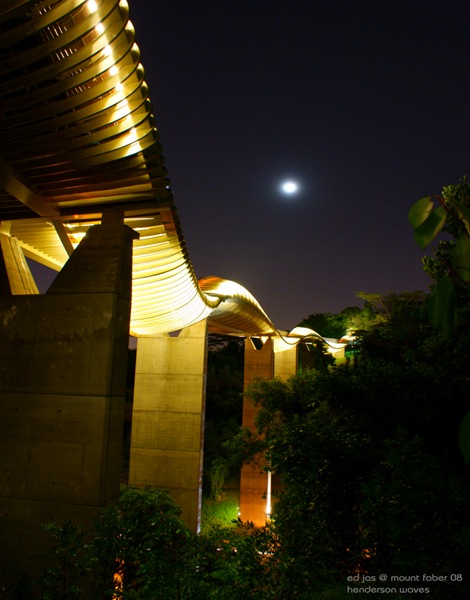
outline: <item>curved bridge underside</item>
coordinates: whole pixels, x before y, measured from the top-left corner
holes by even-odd
[[[59,271],[90,226],[109,219],[121,219],[141,236],[134,242],[131,334],[145,336],[174,331],[208,318],[211,331],[236,335],[268,335],[276,333],[275,327],[254,297],[240,285],[213,276],[197,281],[184,241],[165,166],[151,104],[126,0],[3,0],[0,4],[0,208],[1,232],[17,238],[26,256]]]
[[[290,334],[278,331],[256,299],[239,284],[213,276],[197,279],[187,251],[164,162],[155,121],[126,0],[0,0],[0,233],[16,238],[25,255],[46,266],[59,271],[91,226],[106,222],[123,222],[139,234],[133,248],[133,269],[131,334],[140,337],[176,331],[207,318],[211,332],[243,336],[275,336],[279,352],[303,339],[321,336],[312,330],[295,328]]]

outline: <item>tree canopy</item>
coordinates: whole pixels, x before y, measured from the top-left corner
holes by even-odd
[[[420,304],[418,295],[398,294],[389,299],[367,297],[383,308],[388,318],[364,334],[361,358],[354,366],[347,363],[321,371],[306,371],[288,380],[260,381],[250,387],[248,394],[258,409],[256,435],[244,438],[249,451],[265,451],[267,468],[277,473],[282,483],[273,514],[276,532],[290,567],[284,583],[289,590],[315,590],[321,581],[342,580],[349,573],[360,571],[366,574],[388,572],[404,576],[417,572],[447,572],[464,569],[469,557],[470,521],[468,514],[469,481],[468,470],[459,452],[456,430],[468,407],[468,376],[470,311],[459,311],[460,322],[451,341],[434,332],[430,326],[415,318]],[[390,332],[394,332],[393,348],[384,356],[383,346]],[[447,599],[451,588],[433,589],[433,597]],[[451,596],[465,598],[470,588],[460,586]],[[407,320],[414,324],[406,328],[402,322]],[[404,335],[413,329],[413,336]],[[391,307],[398,302],[399,310]]]

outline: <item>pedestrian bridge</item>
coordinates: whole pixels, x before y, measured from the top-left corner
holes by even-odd
[[[123,0],[50,0],[46,1],[6,0],[0,4],[0,106],[0,138],[1,142],[0,177],[0,214],[2,233],[15,239],[27,257],[58,271],[90,228],[106,219],[118,218],[140,235],[133,243],[131,334],[138,337],[179,330],[207,318],[210,331],[243,335],[275,334],[276,328],[254,297],[239,284],[216,277],[197,279],[186,247],[159,140],[159,135],[127,2]]]
[[[0,387],[0,526],[2,537],[0,587],[12,589],[20,572],[38,573],[37,559],[48,543],[41,525],[51,519],[60,522],[68,518],[90,523],[99,509],[117,497],[121,472],[122,431],[129,332],[139,338],[133,408],[129,483],[169,489],[191,528],[197,529],[200,514],[207,332],[245,336],[245,383],[256,377],[288,377],[297,370],[297,342],[319,335],[306,329],[280,333],[256,299],[240,284],[214,276],[197,279],[186,247],[167,172],[127,0],[4,0],[0,1]],[[248,512],[255,506],[260,519],[266,518],[266,476],[255,467],[242,474],[242,519],[254,519]],[[46,294],[39,294],[25,257],[59,272]],[[244,407],[244,424],[253,425],[253,409]],[[249,339],[258,338],[257,348]]]

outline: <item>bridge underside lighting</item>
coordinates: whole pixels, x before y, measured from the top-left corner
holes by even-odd
[[[240,286],[215,278],[198,283],[186,248],[168,179],[134,31],[128,16],[127,4],[121,0],[106,2],[88,0],[81,3],[55,3],[51,9],[34,8],[27,11],[10,5],[0,9],[2,60],[0,66],[6,83],[0,84],[0,130],[3,144],[0,162],[0,213],[2,232],[17,238],[26,256],[59,271],[90,227],[101,222],[103,214],[117,212],[124,215],[124,222],[141,235],[134,243],[131,333],[137,337],[177,330],[209,317],[212,329],[247,334],[274,333],[274,326],[254,298]]]
[[[53,3],[49,6],[10,2],[0,6],[1,39],[0,130],[2,145],[0,160],[0,216],[2,233],[16,237],[26,256],[59,271],[90,227],[100,223],[104,215],[115,213],[122,215],[125,223],[141,236],[134,241],[131,333],[135,336],[145,336],[178,330],[208,317],[211,331],[236,335],[278,335],[276,328],[254,297],[240,285],[213,276],[197,281],[185,243],[172,194],[135,36],[126,0]]]

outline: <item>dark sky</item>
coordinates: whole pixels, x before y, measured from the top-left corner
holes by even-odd
[[[198,276],[215,275],[234,280],[249,288],[278,327],[289,329],[313,312],[337,312],[359,302],[356,291],[382,292],[427,289],[429,280],[420,267],[422,253],[415,243],[406,215],[413,202],[467,175],[470,124],[469,71],[470,47],[470,3],[466,1],[377,0],[373,1],[295,0],[208,1],[204,2],[129,0],[131,20],[134,24],[172,185],[191,259]],[[284,178],[297,178],[302,189],[296,197],[285,198],[277,189]]]
[[[338,312],[352,304],[363,305],[354,294],[359,291],[380,292],[426,289],[430,281],[421,268],[422,252],[415,243],[406,215],[413,202],[467,175],[470,120],[469,83],[470,33],[470,5],[469,1],[395,0],[354,1],[320,0],[181,1],[129,0],[131,20],[134,24],[183,231],[197,276],[214,275],[234,280],[248,288],[278,327],[288,329],[313,312]],[[296,178],[302,191],[289,199],[278,192],[278,184],[286,178]]]

